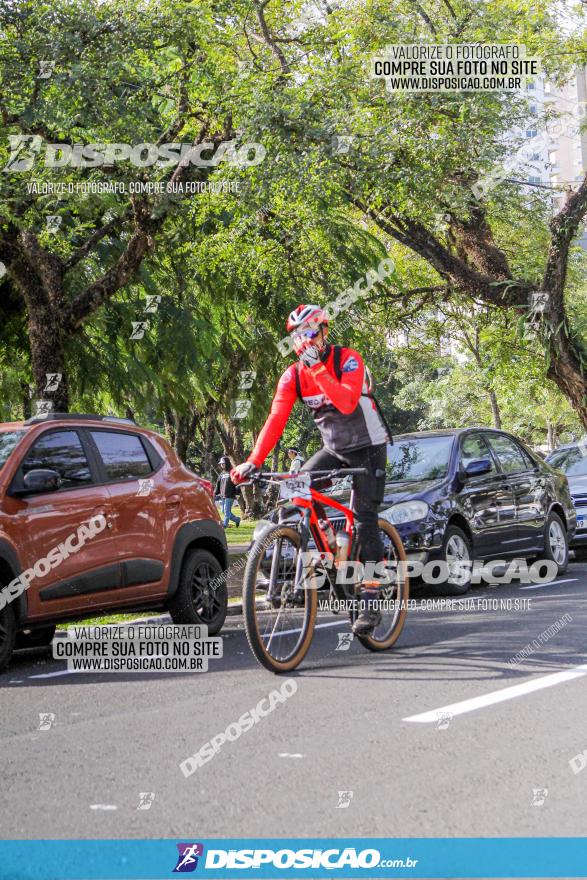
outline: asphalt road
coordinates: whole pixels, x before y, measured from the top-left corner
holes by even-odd
[[[515,585],[472,589],[471,599],[530,599],[527,610],[419,611],[411,613],[398,646],[386,655],[370,655],[357,643],[338,651],[339,634],[350,631],[343,617],[321,617],[310,654],[295,674],[296,693],[186,779],[178,765],[285,681],[260,668],[250,654],[240,618],[229,618],[224,633],[224,659],[211,662],[207,674],[69,674],[45,652],[22,652],[0,678],[2,797],[0,828],[1,838],[151,838],[204,839],[217,836],[584,836],[586,827],[587,769],[574,774],[569,762],[587,748],[587,565],[574,563],[557,583],[532,589]],[[562,630],[542,644],[537,638],[567,614]],[[508,661],[535,639],[538,646],[521,664]],[[55,715],[48,730],[39,730],[40,713]],[[148,809],[139,809],[140,792],[154,793]]]

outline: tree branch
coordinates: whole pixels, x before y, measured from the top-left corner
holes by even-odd
[[[272,36],[266,21],[264,11],[271,0],[262,0],[256,7],[257,17],[265,43],[273,53],[278,60],[282,73],[281,78],[289,74],[289,66],[287,61],[283,52]]]

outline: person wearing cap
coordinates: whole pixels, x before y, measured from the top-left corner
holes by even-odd
[[[304,463],[304,460],[298,448],[294,447],[287,448],[287,455],[291,462],[289,473],[298,473],[301,469]]]
[[[230,471],[231,463],[228,456],[222,456],[219,461],[220,471],[217,481],[214,494],[220,501],[221,510],[224,518],[223,524],[225,529],[228,527],[230,521],[234,522],[237,529],[240,525],[241,519],[232,513],[232,507],[239,490],[231,478]]]

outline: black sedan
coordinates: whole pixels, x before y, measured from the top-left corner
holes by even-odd
[[[575,534],[576,516],[566,477],[552,468],[515,437],[502,431],[480,427],[416,433],[396,436],[390,448],[385,498],[380,513],[399,530],[409,558],[425,562],[437,559],[444,560],[450,566],[459,560],[483,559],[488,560],[541,557],[555,562],[560,575],[568,566],[568,547]],[[469,584],[446,584],[438,585],[437,591],[446,594],[463,593]]]
[[[562,471],[568,480],[570,492],[575,506],[577,519],[577,529],[571,545],[577,559],[587,559],[587,442],[583,442],[564,445],[553,451],[546,459],[547,463],[552,467]]]

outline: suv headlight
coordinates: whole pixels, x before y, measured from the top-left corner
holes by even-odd
[[[381,512],[380,516],[389,522],[394,525],[398,525],[426,518],[429,512],[429,505],[423,501],[416,500],[414,501],[408,501],[399,503]]]

